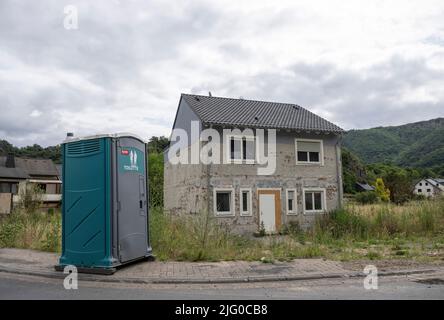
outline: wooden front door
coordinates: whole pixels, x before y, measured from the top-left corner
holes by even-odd
[[[281,224],[281,207],[280,190],[258,190],[258,198],[259,218],[260,226],[264,226],[266,232],[273,233],[279,231]]]

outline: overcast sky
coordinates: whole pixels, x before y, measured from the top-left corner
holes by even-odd
[[[73,131],[77,136],[108,132],[133,132],[144,137],[169,134],[181,93],[207,94],[210,90],[214,96],[239,97],[299,104],[347,129],[401,124],[444,116],[444,1],[369,1],[279,1],[204,1],[120,1],[0,0],[0,137],[20,146],[36,143],[46,146],[59,143],[68,131]],[[64,29],[64,5],[73,4],[78,9],[78,29]]]

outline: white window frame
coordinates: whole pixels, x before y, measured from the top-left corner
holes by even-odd
[[[326,190],[325,188],[303,188],[302,192],[303,202],[302,201],[303,210],[304,214],[323,213],[327,212]],[[322,208],[321,210],[306,210],[305,203],[305,193],[307,192],[322,192],[321,200]],[[313,207],[314,205],[314,200],[313,202]]]
[[[286,189],[286,214],[289,215],[296,215],[298,214],[297,207],[297,189],[293,188],[288,188],[290,189]],[[289,209],[288,202],[289,198],[288,195],[289,191],[293,191],[294,193],[293,206],[293,210],[290,211]]]
[[[323,140],[321,139],[305,139],[295,138],[295,155],[296,165],[318,165],[323,166],[324,164],[324,153]],[[313,162],[309,160],[309,153],[307,156],[307,161],[299,161],[298,158],[298,148],[297,146],[299,141],[302,142],[319,142],[320,144],[319,161],[317,162]]]
[[[213,191],[213,207],[214,215],[217,216],[222,217],[226,217],[235,216],[235,209],[234,211],[235,205],[235,199],[234,194],[235,196],[234,188],[230,187],[226,187],[228,188],[214,188]],[[230,205],[230,211],[217,211],[217,193],[220,192],[229,192],[231,193],[230,198],[231,196]]]
[[[257,152],[256,141],[255,136],[236,135],[230,134],[226,136],[226,153],[227,161],[228,163],[243,164],[254,164],[258,161],[256,161],[257,157]],[[243,139],[247,140],[248,141],[253,141],[254,145],[254,159],[243,159],[243,152],[244,154],[243,145]],[[232,139],[241,141],[240,142],[240,152],[241,158],[239,159],[231,159],[231,141]]]
[[[240,205],[239,209],[241,217],[242,216],[252,216],[252,189],[250,188],[240,188],[239,191],[239,201]],[[246,191],[250,192],[249,193],[248,199],[249,203],[249,210],[247,211],[243,211],[243,198],[242,193]]]

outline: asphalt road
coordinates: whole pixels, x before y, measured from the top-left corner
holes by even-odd
[[[78,290],[68,290],[64,289],[62,280],[41,278],[0,273],[0,299],[138,299],[164,299],[168,300],[183,299],[203,300],[208,299],[226,299],[230,300],[245,299],[444,299],[444,275],[423,275],[415,277],[384,277],[379,279],[379,285],[377,290],[365,290],[362,279],[339,279],[285,282],[233,284],[207,285],[140,285],[106,284],[94,282],[79,282]]]

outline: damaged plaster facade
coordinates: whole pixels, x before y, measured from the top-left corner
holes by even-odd
[[[219,223],[228,225],[233,232],[241,234],[250,234],[258,231],[263,225],[263,213],[265,206],[260,198],[262,194],[272,191],[275,200],[274,205],[275,214],[274,220],[276,232],[291,221],[298,221],[300,226],[304,228],[310,227],[318,215],[338,208],[342,204],[341,150],[340,146],[341,134],[336,132],[316,132],[300,129],[296,130],[276,128],[276,169],[272,175],[258,175],[258,163],[223,163],[222,158],[219,164],[171,164],[165,152],[164,183],[164,207],[167,212],[173,214],[196,214],[201,213],[208,214],[216,219]],[[219,131],[222,136],[226,125],[208,124],[202,121],[195,111],[185,99],[181,98],[175,122],[174,128],[181,128],[188,132],[190,129],[189,124],[191,120],[200,121],[200,130],[210,127]],[[321,140],[321,157],[319,163],[297,163],[296,140],[300,139],[317,141]],[[231,200],[232,210],[229,214],[220,215],[215,212],[216,190],[231,192]],[[315,212],[309,212],[305,205],[305,196],[311,195],[310,191],[321,192],[322,209]],[[242,209],[242,194],[243,190],[249,190],[249,212],[245,213]],[[289,211],[288,191],[295,195],[293,209]],[[200,147],[204,142],[190,139],[186,148],[190,151],[191,145],[197,143]],[[220,157],[226,157],[225,144],[220,142]]]

